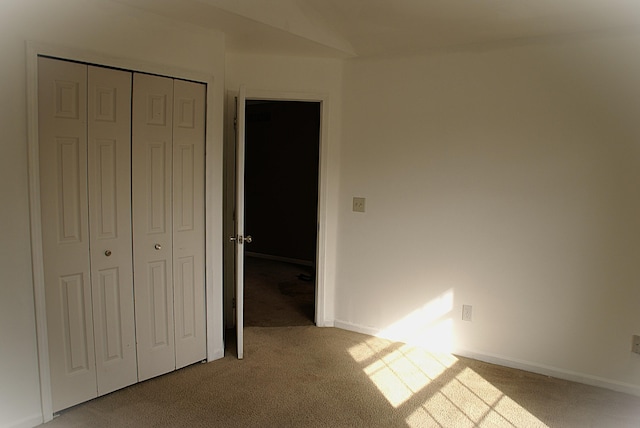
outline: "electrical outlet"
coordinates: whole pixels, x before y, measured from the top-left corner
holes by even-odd
[[[365,198],[363,197],[353,197],[353,212],[365,212]]]
[[[632,352],[639,354],[640,354],[640,335],[633,335],[632,338]]]
[[[462,320],[471,322],[472,320],[472,306],[470,305],[463,305],[462,310]]]

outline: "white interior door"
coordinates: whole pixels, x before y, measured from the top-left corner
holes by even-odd
[[[244,241],[245,197],[244,193],[245,169],[245,126],[246,92],[245,87],[241,85],[237,99],[236,118],[236,207],[235,215],[236,219],[236,227],[235,236],[231,238],[235,239],[235,280],[236,296],[235,300],[236,306],[237,353],[238,360],[244,358],[244,338],[243,334],[244,322]]]
[[[46,309],[53,410],[58,411],[97,396],[90,276],[87,188],[87,128],[86,124],[87,82],[87,66],[80,64],[44,58],[38,58],[38,67],[40,187]]]
[[[137,382],[137,365],[136,361],[131,234],[131,73],[102,67],[88,66],[88,102],[87,106],[88,144],[88,185],[91,277],[98,395],[103,395]]]
[[[171,198],[172,182],[173,82],[170,78],[134,73],[132,123],[132,166],[134,173],[132,178],[133,236],[136,326],[137,341],[138,375],[140,381],[174,370],[175,366],[173,264],[173,247]]]
[[[173,163],[173,243],[174,302],[176,369],[206,359],[205,280],[205,273],[204,176],[205,107],[206,86],[202,84],[180,80],[174,80]]]

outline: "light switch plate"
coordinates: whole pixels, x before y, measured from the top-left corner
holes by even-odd
[[[365,212],[365,198],[363,197],[353,197],[353,211],[356,212]]]

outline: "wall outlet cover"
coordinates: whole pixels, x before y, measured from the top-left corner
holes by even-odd
[[[462,310],[462,320],[471,322],[472,320],[472,306],[470,305],[463,305]]]

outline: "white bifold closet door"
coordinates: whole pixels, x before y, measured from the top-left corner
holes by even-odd
[[[53,410],[58,411],[95,397],[206,358],[204,252],[204,184],[205,86],[201,84],[40,57],[38,61],[39,167],[46,310]]]
[[[204,275],[204,85],[162,77],[135,73],[133,95],[133,227],[138,374],[141,381],[206,358]]]
[[[131,189],[130,182],[130,73],[39,57],[39,143],[41,207],[46,303],[53,409],[57,411],[128,385],[137,381],[133,297],[130,206]]]
[[[206,311],[205,288],[205,148],[205,100],[206,88],[204,84],[174,79],[173,177],[173,238],[174,304],[176,355],[176,368],[181,368],[198,361],[206,360]]]
[[[131,133],[131,73],[112,69],[88,66],[88,154],[89,224],[92,293],[98,396],[137,382],[137,365],[135,343],[135,326],[133,292],[133,270],[131,236],[131,153],[130,149]]]

